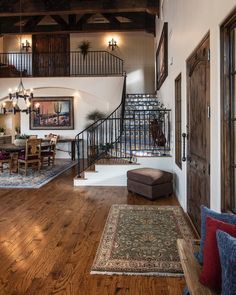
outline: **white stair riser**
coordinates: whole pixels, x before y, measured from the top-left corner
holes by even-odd
[[[167,171],[172,172],[172,157],[158,157],[154,158],[152,157],[150,158],[138,158],[139,165],[95,165],[96,172],[85,172],[85,179],[81,179],[75,178],[74,181],[74,186],[127,186],[127,177],[126,175],[129,170],[133,169],[142,168],[146,167],[155,168]]]

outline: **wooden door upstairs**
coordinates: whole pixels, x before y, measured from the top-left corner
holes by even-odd
[[[33,75],[36,76],[45,77],[49,76],[53,77],[62,76],[68,76],[70,69],[70,47],[69,34],[46,34],[42,35],[33,35],[32,41],[33,63],[32,65],[33,69]]]

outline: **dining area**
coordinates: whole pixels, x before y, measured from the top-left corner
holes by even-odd
[[[0,143],[0,171],[2,174],[4,170],[8,170],[9,174],[15,173],[22,174],[22,173],[27,176],[30,170],[40,171],[44,169],[44,167],[49,167],[53,168],[55,161],[56,151],[56,147],[59,137],[59,136],[55,134],[51,134],[45,138],[40,138],[36,135],[32,135],[28,136],[23,140],[14,140],[13,143]]]
[[[45,185],[49,182],[76,165],[77,164],[76,153],[76,138],[69,135],[61,135],[56,132],[44,134],[41,132],[37,132],[29,134],[17,132],[17,134],[12,134],[12,129],[5,130],[5,134],[0,134],[0,189],[29,188],[39,188]]]

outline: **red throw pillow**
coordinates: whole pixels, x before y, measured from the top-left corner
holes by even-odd
[[[217,290],[221,289],[221,269],[219,253],[217,244],[216,233],[217,230],[221,230],[229,234],[234,237],[236,237],[236,225],[229,224],[215,219],[207,216],[206,223],[206,237],[204,249],[203,262],[203,266],[202,271],[200,275],[199,281],[204,285],[210,288]]]

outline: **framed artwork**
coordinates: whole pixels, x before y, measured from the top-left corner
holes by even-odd
[[[74,120],[73,101],[73,97],[34,97],[31,101],[31,105],[32,109],[36,109],[36,104],[39,103],[39,113],[35,112],[30,112],[30,130],[36,130],[65,129],[74,129]]]
[[[163,28],[159,43],[156,54],[156,77],[157,89],[158,91],[165,80],[168,75],[168,24],[169,23],[165,22]]]

